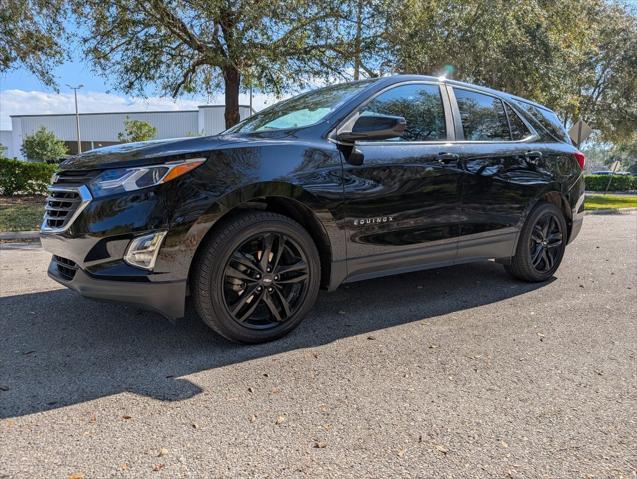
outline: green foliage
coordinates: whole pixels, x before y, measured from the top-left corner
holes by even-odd
[[[31,195],[40,194],[46,194],[47,187],[50,183],[51,177],[57,169],[57,165],[24,161],[0,157],[0,193],[7,196],[11,196],[17,194]]]
[[[386,40],[397,71],[439,75],[445,73],[448,77],[486,85],[535,100],[556,110],[568,125],[581,117],[600,132],[600,141],[621,142],[635,132],[637,123],[637,19],[626,7],[602,0],[519,1],[497,0],[466,0],[460,3],[452,0],[405,0],[397,3],[397,10],[387,17]]]
[[[54,133],[49,131],[46,128],[42,127],[32,135],[26,136],[21,149],[22,153],[27,159],[37,161],[47,161],[58,160],[69,152],[63,141],[57,139]]]
[[[4,0],[0,16],[0,72],[16,65],[25,65],[50,84],[50,64],[61,60],[60,38],[63,31],[64,5],[69,4],[85,34],[81,41],[94,67],[125,93],[144,95],[152,84],[159,93],[173,95],[225,92],[226,128],[239,121],[239,93],[250,87],[275,95],[321,83],[395,72],[434,74],[482,84],[527,97],[553,108],[568,125],[582,117],[598,131],[598,140],[621,145],[633,141],[637,123],[637,17],[623,2],[612,0],[463,0],[320,0],[232,0],[108,0]]]
[[[63,48],[65,42],[64,21],[66,12],[64,0],[1,0],[0,5],[0,73],[17,68],[24,67],[37,77],[47,86],[55,86],[55,81],[52,75],[53,67],[61,63],[66,57],[66,53]]]
[[[384,16],[375,15],[388,0],[278,0],[262,1],[194,0],[190,2],[159,0],[150,3],[144,0],[74,0],[75,12],[89,31],[83,40],[87,54],[99,71],[127,93],[145,94],[150,83],[156,85],[161,93],[177,96],[183,93],[225,91],[226,126],[230,127],[239,121],[238,99],[241,88],[254,87],[262,91],[279,94],[288,89],[295,89],[310,85],[322,79],[351,78],[346,72],[356,59],[356,69],[373,73],[365,63],[376,53],[382,37],[378,29]]]
[[[612,179],[610,175],[587,175],[585,178],[586,190],[591,191],[606,191],[608,186],[608,191],[620,191],[637,190],[637,177],[625,175],[612,175]]]
[[[614,145],[611,151],[613,160],[620,161],[622,170],[637,175],[637,124],[635,127],[636,130],[634,136],[628,141]]]
[[[126,117],[124,124],[124,132],[120,132],[118,135],[118,140],[123,143],[146,141],[153,139],[156,136],[157,130],[153,125],[146,121],[136,120]]]

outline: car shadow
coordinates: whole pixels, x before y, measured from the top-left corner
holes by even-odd
[[[174,325],[154,313],[139,311],[135,307],[111,303],[100,303],[85,299],[68,290],[58,290],[0,298],[0,417],[9,418],[49,410],[124,392],[146,395],[161,401],[177,401],[190,398],[202,392],[201,388],[182,376],[293,350],[323,345],[340,339],[430,318],[435,321],[448,319],[438,317],[449,313],[496,302],[540,288],[542,284],[521,283],[511,279],[500,266],[491,261],[407,274],[346,285],[332,293],[322,293],[314,309],[302,324],[287,337],[267,344],[245,346],[233,344],[215,335],[189,310],[187,316]]]

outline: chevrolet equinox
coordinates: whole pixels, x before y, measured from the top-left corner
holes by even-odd
[[[574,147],[556,115],[546,107],[513,95],[478,86],[425,76],[396,76],[331,86],[312,91],[271,106],[217,136],[148,141],[96,149],[64,161],[50,186],[41,233],[42,246],[53,255],[48,272],[53,279],[87,297],[136,303],[171,318],[183,317],[186,299],[190,295],[200,318],[217,333],[236,342],[255,343],[279,338],[298,325],[314,304],[320,287],[331,291],[343,283],[417,270],[484,260],[500,261],[511,275],[523,281],[541,282],[553,276],[568,245],[581,229],[584,197],[584,155]]]

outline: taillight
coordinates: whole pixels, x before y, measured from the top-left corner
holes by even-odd
[[[586,159],[585,155],[582,152],[578,151],[574,153],[574,156],[578,163],[582,171],[583,170],[584,170]]]

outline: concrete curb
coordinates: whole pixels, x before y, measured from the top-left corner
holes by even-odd
[[[39,240],[40,234],[38,231],[22,231],[18,232],[0,232],[0,241],[13,241],[17,240],[22,241],[32,241]]]

